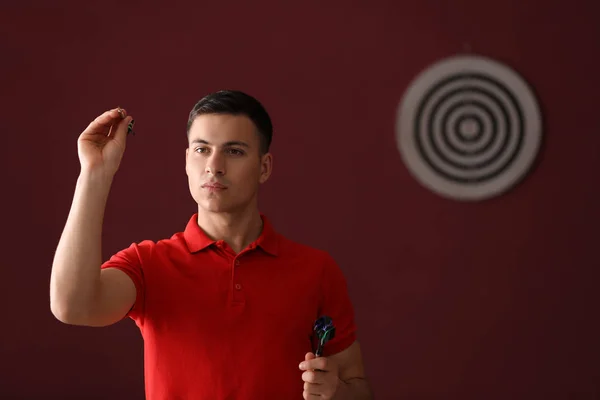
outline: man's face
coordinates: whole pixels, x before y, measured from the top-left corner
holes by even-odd
[[[270,154],[260,155],[260,139],[256,126],[248,117],[240,115],[216,114],[206,114],[197,117],[190,128],[186,153],[186,169],[191,195],[202,209],[213,212],[236,212],[255,205],[258,191],[259,185],[267,180],[271,173],[272,159]]]

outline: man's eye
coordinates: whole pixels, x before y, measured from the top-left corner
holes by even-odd
[[[199,147],[195,149],[195,152],[200,153],[205,153],[209,150],[208,149],[201,147]]]
[[[237,149],[229,149],[229,153],[232,155],[236,155],[237,156],[242,155],[245,153],[241,150]]]

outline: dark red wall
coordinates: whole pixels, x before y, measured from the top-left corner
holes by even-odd
[[[294,239],[329,250],[340,263],[348,279],[356,311],[367,370],[378,399],[588,399],[600,397],[600,349],[598,247],[600,151],[600,44],[599,7],[595,1],[379,1],[365,2],[249,2],[245,3],[174,1],[160,10],[140,1],[89,3],[61,0],[51,7],[29,2],[4,1],[0,10],[0,98],[2,158],[2,262],[1,267],[0,398],[40,399],[101,398],[137,399],[143,397],[142,340],[132,321],[101,329],[63,326],[50,315],[48,289],[52,256],[68,212],[79,167],[76,149],[77,136],[93,117],[110,107],[123,106],[135,117],[137,135],[132,137],[112,191],[105,220],[104,253],[106,257],[135,241],[164,238],[182,229],[196,206],[188,192],[184,168],[185,126],[188,112],[198,98],[215,89],[238,88],[257,96],[273,115],[275,167],[273,179],[264,189],[262,207],[282,233]],[[393,135],[396,108],[410,80],[431,62],[467,50],[508,63],[530,82],[540,99],[545,119],[545,144],[535,169],[523,183],[502,197],[469,204],[444,199],[419,186],[402,162]]]

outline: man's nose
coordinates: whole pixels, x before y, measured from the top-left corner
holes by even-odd
[[[225,175],[225,165],[224,158],[220,155],[214,152],[207,161],[206,168],[206,173],[214,175]]]

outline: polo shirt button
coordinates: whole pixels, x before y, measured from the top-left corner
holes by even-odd
[[[236,290],[240,290],[242,289],[242,285],[238,283],[238,284],[235,285]]]
[[[240,261],[238,260],[236,260],[235,263],[236,266],[239,266],[240,265]]]

